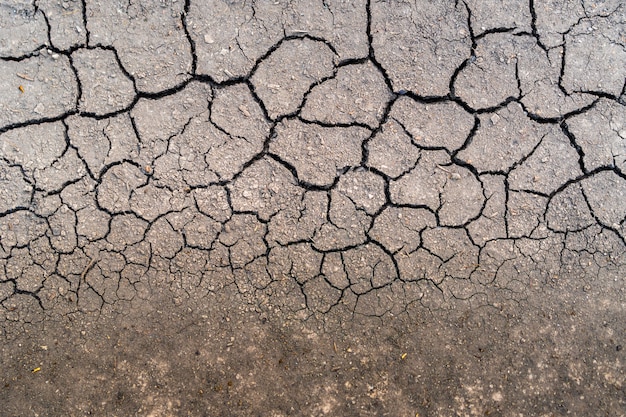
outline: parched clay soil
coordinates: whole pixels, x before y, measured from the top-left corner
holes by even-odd
[[[626,5],[623,1],[411,0],[299,1],[153,0],[0,0],[0,415],[9,417],[36,416],[625,416],[626,268]]]

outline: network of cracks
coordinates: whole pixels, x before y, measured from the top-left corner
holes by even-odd
[[[38,1],[18,8],[0,4],[6,10],[0,30],[0,226],[0,302],[7,320],[35,321],[48,314],[65,314],[75,311],[123,311],[165,289],[180,301],[231,287],[254,303],[295,314],[326,313],[340,306],[354,313],[377,316],[401,312],[414,303],[436,309],[455,299],[478,306],[525,299],[530,292],[566,277],[577,277],[582,288],[603,274],[618,274],[626,269],[626,141],[624,3],[564,3],[560,21],[530,3],[511,2],[508,12],[496,20],[483,0],[417,4],[387,2],[253,3],[185,1],[138,2]]]

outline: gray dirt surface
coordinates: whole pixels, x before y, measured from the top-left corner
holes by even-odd
[[[411,416],[626,416],[626,320],[626,5],[620,0],[311,1],[89,0],[0,1],[0,416]]]

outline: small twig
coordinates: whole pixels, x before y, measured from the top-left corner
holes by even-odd
[[[92,258],[90,262],[85,268],[81,274],[80,279],[82,281],[84,280],[86,275],[96,262],[96,258]]]
[[[439,165],[436,165],[436,167],[445,172],[449,174],[449,178],[450,178],[453,180],[457,180],[461,179],[461,175],[459,174],[446,169]]]
[[[30,81],[34,81],[34,78],[31,77],[27,75],[19,73],[16,73],[16,75],[20,78]]]
[[[436,167],[447,173],[452,174],[453,174],[452,172],[444,168],[440,165],[436,165]]]

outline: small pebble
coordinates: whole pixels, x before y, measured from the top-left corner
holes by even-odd
[[[38,114],[43,114],[45,110],[45,106],[41,103],[38,103],[34,109],[33,111]]]

